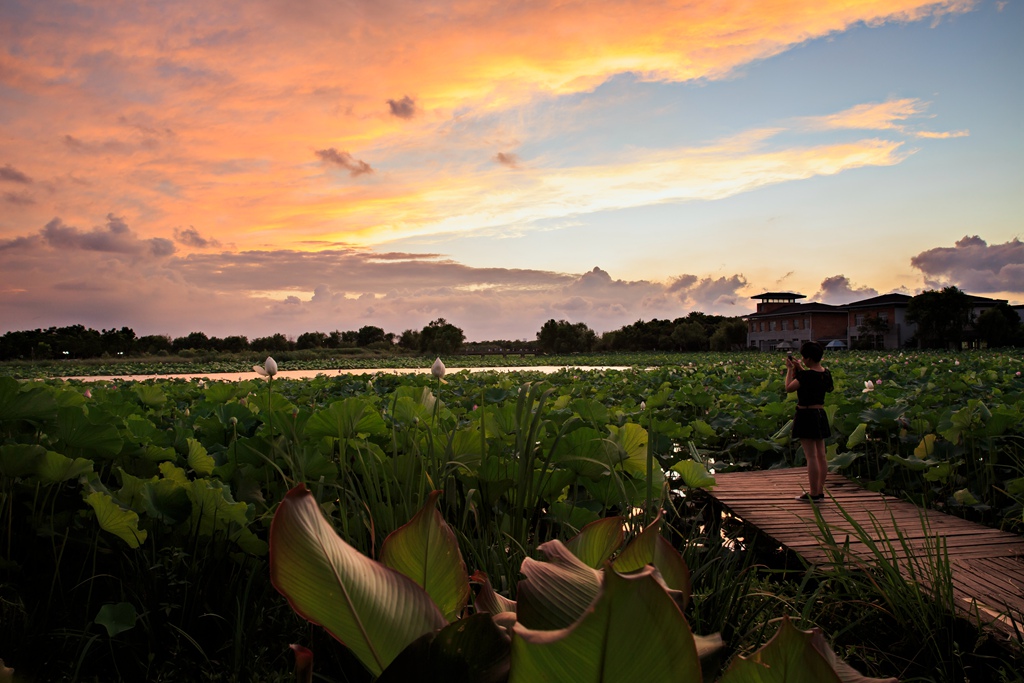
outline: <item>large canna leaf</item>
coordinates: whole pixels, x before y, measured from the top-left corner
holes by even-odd
[[[420,636],[444,627],[447,623],[443,615],[424,590],[407,577],[364,556],[342,540],[324,518],[316,501],[303,484],[288,492],[275,513],[270,532],[270,571],[272,583],[289,601],[294,610],[309,621],[321,625],[353,652],[374,675],[379,675],[397,655]]]
[[[654,565],[658,570],[667,588],[673,591],[672,596],[679,604],[681,609],[686,609],[691,593],[691,579],[689,569],[679,552],[660,533],[663,518],[659,517],[634,538],[613,562],[612,567],[620,573],[625,573],[635,571],[647,565]]]
[[[786,616],[779,629],[769,642],[749,657],[737,656],[718,683],[898,683],[896,678],[879,679],[864,677],[835,655],[819,629],[804,631],[797,629]]]
[[[655,577],[653,568],[649,567],[631,576],[622,576],[613,571],[606,572],[599,599],[571,627],[550,631],[531,630],[520,623],[514,626],[509,683],[648,683],[652,681],[702,681],[696,645],[684,616]]]
[[[589,608],[600,592],[601,573],[583,563],[557,539],[540,544],[539,548],[549,561],[542,562],[526,557],[521,566],[521,572],[526,578],[518,583],[517,613],[520,622],[529,628],[549,630],[565,628],[574,622]]]
[[[625,518],[621,516],[603,518],[588,524],[575,536],[566,543],[567,548],[586,565],[595,569],[600,568],[622,544],[624,538],[623,525]]]
[[[508,677],[510,648],[508,635],[486,614],[475,614],[450,625],[438,632],[424,635],[403,651],[382,674],[376,683],[405,683],[409,681],[435,681],[447,683],[505,683]]]
[[[386,538],[381,548],[380,561],[386,566],[400,572],[414,581],[427,592],[449,622],[456,620],[468,602],[470,591],[468,574],[454,533],[436,509],[436,502],[442,491],[433,491],[424,505],[409,522],[396,530]]]

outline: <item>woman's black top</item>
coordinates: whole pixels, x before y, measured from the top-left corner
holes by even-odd
[[[795,371],[795,379],[799,381],[799,386],[797,390],[797,402],[800,406],[823,405],[826,393],[833,391],[834,385],[830,372],[826,370],[820,372],[812,370],[803,369]]]
[[[807,439],[825,439],[831,437],[831,430],[825,410],[821,408],[811,409],[804,406],[824,405],[825,393],[830,392],[835,388],[829,371],[825,370],[821,372],[805,369],[796,371],[795,378],[800,382],[797,392],[798,406],[794,417],[791,434],[794,438]]]

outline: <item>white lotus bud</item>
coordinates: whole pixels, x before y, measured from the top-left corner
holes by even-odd
[[[434,377],[441,379],[445,376],[446,370],[445,366],[439,357],[438,357],[433,364],[431,368],[431,372]]]
[[[278,367],[276,361],[271,357],[268,356],[263,366],[255,365],[253,366],[253,370],[258,374],[263,376],[272,377],[278,373]]]

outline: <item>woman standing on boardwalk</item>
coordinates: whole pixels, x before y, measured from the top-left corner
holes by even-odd
[[[785,387],[787,392],[797,392],[797,407],[792,428],[792,436],[800,439],[807,463],[809,483],[809,490],[796,498],[802,501],[816,502],[824,499],[824,486],[827,474],[824,439],[831,435],[828,418],[824,410],[825,393],[833,391],[834,385],[830,372],[822,366],[823,348],[817,342],[807,341],[801,347],[800,352],[805,368],[791,355],[786,358],[787,371]]]

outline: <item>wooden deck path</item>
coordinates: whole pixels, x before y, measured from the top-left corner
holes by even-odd
[[[916,569],[918,576],[922,575],[923,557],[930,547],[934,552],[938,537],[944,541],[950,562],[954,597],[958,606],[968,615],[976,613],[1004,633],[1024,632],[1024,537],[986,527],[942,513],[925,510],[896,498],[868,491],[840,476],[829,473],[825,501],[816,505],[838,545],[849,542],[851,561],[873,561],[873,556],[867,544],[860,540],[851,523],[838,508],[867,531],[871,541],[887,540],[895,549],[901,572],[906,576]],[[793,499],[807,488],[806,468],[780,470],[719,474],[715,476],[717,484],[709,493],[721,506],[774,541],[798,554],[812,565],[829,565],[836,556],[829,553],[815,518],[814,505]],[[904,547],[912,549],[908,560]]]

